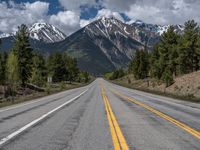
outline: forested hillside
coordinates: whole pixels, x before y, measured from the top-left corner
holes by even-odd
[[[200,29],[197,23],[193,20],[192,20],[185,23],[185,28],[182,34],[176,32],[173,26],[170,26],[168,30],[161,35],[161,40],[154,47],[153,51],[149,52],[145,49],[140,51],[136,51],[135,55],[130,63],[127,71],[121,69],[105,75],[106,77],[112,80],[119,79],[120,84],[122,84],[136,88],[147,90],[150,90],[162,92],[167,92],[176,95],[180,95],[185,96],[190,98],[198,96],[199,86],[200,88],[199,82],[200,78],[199,74],[200,66]],[[120,78],[122,78],[120,82]]]
[[[173,79],[178,76],[196,71],[200,69],[200,32],[199,27],[195,21],[192,20],[185,23],[185,28],[183,34],[179,34],[175,32],[173,25],[163,34],[159,43],[155,46],[153,51],[149,53],[145,50],[137,51],[135,56],[129,65],[128,73],[133,73],[136,79],[143,79],[149,77],[160,79],[166,82],[167,87],[173,83]]]

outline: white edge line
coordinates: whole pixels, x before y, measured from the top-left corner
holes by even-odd
[[[35,125],[39,122],[41,121],[52,114],[53,113],[57,111],[62,108],[68,104],[72,102],[88,91],[88,89],[82,92],[82,93],[66,102],[54,109],[38,118],[19,129],[12,133],[6,137],[0,140],[0,147],[1,147],[8,142],[23,132],[31,127]]]
[[[16,104],[16,106],[11,107],[4,109],[0,110],[0,113],[3,112],[11,110],[22,107],[28,105],[40,102],[44,100],[46,98],[52,96],[52,95],[47,95],[49,96],[42,97],[35,100],[33,100],[30,102],[25,102],[21,104]],[[57,95],[62,94],[67,91],[64,91],[59,93],[53,94],[53,95]]]

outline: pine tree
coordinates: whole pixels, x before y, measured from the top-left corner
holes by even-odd
[[[161,70],[162,74],[165,70],[165,68],[169,68],[176,76],[177,72],[177,63],[178,53],[177,49],[178,41],[179,38],[176,32],[175,31],[173,26],[170,26],[167,32],[163,33],[161,40],[159,44],[158,50],[159,50],[160,57],[159,58],[159,63]]]
[[[32,63],[33,51],[30,45],[29,40],[29,31],[26,25],[22,24],[19,28],[18,26],[18,32],[16,34],[16,41],[14,47],[14,51],[16,54],[18,59],[19,67],[19,76],[23,87],[24,87],[26,82],[28,81],[31,76],[32,68]]]
[[[45,64],[45,60],[43,56],[39,54],[34,54],[33,59],[33,65],[32,72],[31,83],[32,83],[39,86],[43,86],[45,82],[47,79],[47,73]]]
[[[66,60],[65,59],[65,63],[67,70],[65,70],[69,73],[68,74],[67,80],[71,82],[70,83],[73,81],[75,81],[78,76],[79,70],[77,66],[77,62],[76,59],[72,58],[68,56]]]
[[[83,74],[85,84],[86,83],[89,81],[89,73],[84,71]]]
[[[149,59],[150,65],[150,76],[152,77],[156,77],[154,78],[160,79],[162,76],[162,69],[160,64],[159,66],[159,60],[160,56],[158,48],[159,48],[159,45],[158,44],[154,46],[154,49],[150,55]]]
[[[179,66],[179,70],[181,74],[189,73],[195,71],[197,71],[199,68],[199,62],[200,58],[199,51],[199,46],[198,42],[199,36],[199,28],[197,24],[194,20],[191,20],[185,23],[185,27],[183,35],[179,42],[179,55],[178,60]]]
[[[5,69],[6,59],[5,61],[6,57],[5,59],[5,53],[4,56],[1,52],[0,54],[0,84],[3,85],[4,85],[6,80],[5,77]]]
[[[170,86],[173,82],[173,76],[172,71],[171,71],[169,66],[167,67],[166,67],[162,75],[162,80],[166,83],[166,87]]]
[[[47,65],[48,71],[48,75],[51,76],[52,76],[54,82],[60,82],[65,80],[65,78],[64,80],[65,76],[67,73],[65,66],[65,62],[63,60],[62,54],[57,52],[57,53],[50,55],[48,59]]]
[[[143,50],[139,50],[141,51],[136,51],[135,55],[133,59],[130,63],[129,65],[129,69],[128,70],[133,73],[136,79],[143,79],[147,77],[149,72],[149,59],[148,52]]]

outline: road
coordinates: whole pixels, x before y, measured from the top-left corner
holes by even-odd
[[[70,90],[28,102],[0,109],[0,150],[114,150],[164,150],[200,150],[200,104],[177,100],[143,92],[122,87],[108,82],[102,79],[98,79],[87,86]]]

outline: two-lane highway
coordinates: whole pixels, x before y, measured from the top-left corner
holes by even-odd
[[[66,150],[70,149],[75,150],[107,150],[118,149],[125,150],[129,149],[138,150],[200,150],[200,104],[196,104],[172,99],[126,88],[108,82],[102,79],[97,79],[88,86],[70,90],[33,101],[18,105],[0,109],[0,150]]]

